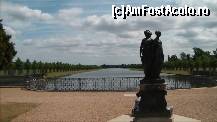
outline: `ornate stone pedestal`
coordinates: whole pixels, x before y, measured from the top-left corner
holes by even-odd
[[[200,122],[202,121],[191,118],[186,117],[178,115],[172,114],[172,107],[166,107],[164,108],[165,104],[161,104],[163,105],[161,107],[163,108],[159,109],[156,109],[156,104],[151,104],[151,101],[147,102],[150,106],[142,106],[142,104],[146,103],[145,101],[144,103],[140,100],[136,100],[134,110],[133,108],[132,115],[122,115],[117,117],[113,119],[108,121],[109,122]],[[141,85],[141,86],[146,88],[147,87],[149,88],[154,87],[154,89],[160,89],[164,88],[165,84],[164,85],[160,84],[162,85],[157,84],[153,84],[150,86],[146,84],[147,85]],[[140,109],[141,106],[147,108],[145,109]],[[152,102],[154,103],[155,98],[152,98],[153,101]],[[157,86],[161,86],[162,87],[157,87]],[[154,97],[156,96],[151,96]],[[150,95],[149,97],[151,97]]]
[[[146,117],[140,118],[136,118],[136,116],[133,120],[133,122],[174,122],[174,118],[170,117],[172,118],[162,117],[154,117],[144,118]]]
[[[200,122],[202,121],[198,120],[182,116],[178,115],[176,115],[174,114],[173,116],[169,118],[161,117],[143,117],[139,118],[133,117],[129,115],[122,115],[108,121],[109,122]]]
[[[137,100],[136,99],[135,105],[132,111],[132,116],[137,117],[165,117],[170,118],[172,115],[172,107],[168,107],[167,104],[165,97],[165,96],[167,93],[166,89],[166,85],[164,79],[150,80],[144,80],[144,79],[140,81],[140,90],[137,94],[137,97],[141,98]]]

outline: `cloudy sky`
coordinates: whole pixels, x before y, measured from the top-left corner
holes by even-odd
[[[192,53],[192,47],[199,47],[205,50],[214,50],[217,46],[217,0],[154,0],[73,0],[0,0],[0,18],[3,18],[4,27],[8,33],[12,35],[12,41],[16,43],[17,56],[24,60],[28,59],[32,60],[53,62],[54,61],[59,61],[76,64],[80,63],[83,64],[123,64],[140,63],[139,53],[139,49],[142,38],[144,38],[143,31],[149,29],[152,31],[158,30],[162,31],[162,35],[161,39],[163,43],[163,47],[165,56],[173,54],[179,54],[182,52]],[[124,4],[136,6],[146,5],[155,7],[163,5],[180,6],[186,5],[195,7],[202,6],[207,6],[211,11],[211,15],[208,17],[175,17],[171,16],[167,17],[152,17],[148,16],[144,17],[130,17],[126,20],[114,20],[112,17],[112,6],[113,4],[118,6]]]

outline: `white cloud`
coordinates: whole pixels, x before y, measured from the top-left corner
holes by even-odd
[[[5,29],[6,33],[13,36],[16,35],[16,31],[12,28],[8,26],[4,26],[3,28]]]
[[[66,20],[70,20],[72,18],[80,16],[83,12],[82,8],[71,8],[69,9],[62,9],[58,11],[58,17],[59,17]]]
[[[216,11],[217,13],[217,7],[216,9],[217,1],[215,0],[177,0],[178,5],[181,6],[188,5],[189,6],[200,7],[204,7],[204,6],[208,7],[211,11],[212,12],[214,12],[214,14],[217,14]]]
[[[47,21],[52,19],[52,15],[48,14],[49,13],[44,13],[40,10],[34,9],[29,8],[29,7],[16,4],[9,3],[3,2],[1,6],[2,7],[2,11],[6,14],[5,16],[9,17],[14,20],[18,20],[22,21],[29,20],[33,21],[34,20],[38,20]]]
[[[26,6],[19,4],[12,3],[6,2],[1,2],[1,12],[2,10],[1,16],[3,20],[3,25],[5,25],[7,30],[11,33],[13,39],[14,38],[19,37],[27,31],[31,29],[32,30],[36,28],[37,27],[35,23],[42,23],[47,24],[52,23],[54,18],[51,14],[43,12],[40,10],[36,9],[32,9],[27,6]]]
[[[36,43],[32,40],[34,39],[26,39],[24,40],[23,40],[22,44],[25,46],[31,46],[35,44]]]
[[[180,20],[180,18],[176,17],[153,17],[149,16],[143,17],[130,17],[126,20],[115,20],[109,15],[92,15],[85,18],[84,19],[84,23],[82,27],[86,29],[88,29],[88,31],[103,32],[111,33],[121,38],[134,38],[138,37],[138,33],[141,32],[143,33],[144,30],[150,30],[154,31],[156,30],[165,31],[178,29],[183,28],[178,25],[183,24],[183,22],[178,20]]]
[[[139,54],[139,48],[141,41],[144,36],[143,31],[147,29],[153,31],[158,30],[162,31],[162,35],[161,39],[163,43],[165,58],[167,55],[178,54],[182,52],[192,53],[192,47],[199,47],[205,50],[211,50],[216,48],[217,43],[216,39],[217,37],[217,16],[214,14],[208,17],[152,17],[148,16],[144,17],[130,17],[126,20],[114,20],[111,15],[101,15],[91,14],[86,16],[83,8],[75,8],[61,9],[52,15],[48,13],[44,13],[40,10],[33,10],[26,6],[15,5],[16,9],[12,10],[12,6],[9,6],[7,14],[15,19],[10,21],[16,21],[13,23],[17,24],[16,20],[22,20],[26,25],[26,21],[32,22],[33,21],[41,21],[60,26],[67,29],[56,35],[49,35],[45,38],[32,38],[24,40],[22,44],[19,44],[18,53],[24,57],[29,57],[40,59],[50,60],[52,54],[52,59],[69,61],[67,60],[71,59],[73,63],[77,62],[88,64],[101,64],[106,63],[110,64],[133,63],[140,63]],[[11,22],[8,27],[8,30],[15,34],[17,29],[10,26]],[[213,2],[205,1],[203,5],[210,7]],[[195,2],[191,2],[192,7]],[[107,60],[109,59],[116,59],[114,60]],[[49,23],[53,21],[55,23]],[[38,56],[34,57],[32,55]]]
[[[69,25],[73,27],[76,27],[81,26],[81,22],[80,15],[83,13],[83,9],[81,8],[70,8],[68,9],[63,9],[59,10],[56,16],[57,21],[67,25]]]

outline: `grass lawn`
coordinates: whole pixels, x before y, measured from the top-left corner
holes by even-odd
[[[29,111],[37,106],[38,106],[38,104],[30,103],[0,103],[0,122],[9,122],[14,118],[21,114],[25,113],[25,112]]]
[[[98,69],[84,69],[82,70],[71,71],[67,71],[61,72],[62,71],[56,72],[49,72],[45,73],[47,74],[47,77],[52,78],[64,76],[75,74],[85,72],[97,70],[100,70]],[[13,76],[22,76],[34,74],[32,70],[28,71],[30,72],[28,74],[26,70],[22,70],[24,71],[20,74],[18,74],[18,73],[14,71],[15,73],[14,72]],[[6,76],[10,76],[12,75],[5,74],[4,71],[0,70],[0,77],[3,76],[3,77]],[[42,74],[39,72],[37,70],[35,74]]]
[[[130,70],[137,71],[143,71],[143,69],[141,68],[129,68]]]
[[[184,75],[191,75],[191,73],[187,70],[163,70],[160,72],[165,73],[171,74]],[[143,71],[143,69],[134,68],[130,68],[130,70],[139,71]]]
[[[189,71],[185,70],[163,70],[160,72],[165,73],[171,74],[184,75],[191,75],[191,73]]]
[[[98,69],[92,69],[88,70],[81,70],[75,71],[61,72],[51,72],[47,73],[46,77],[49,78],[53,78],[58,77],[67,76],[80,73],[85,72],[87,72],[96,70]]]

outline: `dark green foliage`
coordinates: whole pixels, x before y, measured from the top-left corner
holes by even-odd
[[[168,56],[168,62],[167,60],[164,64],[164,69],[175,70],[180,69],[193,71],[194,68],[197,71],[202,68],[203,71],[206,71],[208,68],[208,71],[215,72],[215,71],[217,67],[217,49],[213,51],[213,54],[210,53],[212,52],[201,50],[203,49],[197,48],[193,48],[194,54],[192,56],[183,52],[180,54],[180,58],[179,59],[176,55]]]
[[[28,58],[25,63],[24,61],[24,69],[28,70],[27,71],[27,73],[28,75],[31,68],[31,63]]]
[[[132,68],[135,69],[133,68],[138,69],[142,69],[142,64],[128,64],[114,65],[108,65],[104,64],[100,66],[103,68]]]
[[[33,73],[36,73],[36,71],[38,68],[37,62],[34,60],[32,63],[31,68],[33,71]]]
[[[0,69],[4,69],[8,67],[12,62],[12,60],[16,54],[17,53],[14,48],[14,43],[12,42],[10,42],[11,36],[7,34],[6,33],[4,29],[3,30],[2,20],[0,20]]]
[[[15,62],[11,64],[11,69],[13,69],[13,71],[18,71],[17,73],[18,75],[22,75],[22,73],[29,75],[34,74],[45,74],[49,72],[59,72],[72,71],[85,70],[101,68],[99,66],[95,65],[83,65],[79,64],[75,65],[66,63],[59,62],[55,62],[51,63],[39,61],[40,62],[35,61],[35,59],[32,63],[28,58],[24,63],[20,58],[17,58]],[[27,72],[22,72],[25,71]],[[11,74],[10,72],[9,74]]]
[[[15,66],[18,71],[18,74],[21,74],[24,68],[24,63],[19,59],[21,58],[17,58],[17,60],[15,62]]]
[[[213,53],[216,59],[217,57],[217,47],[216,50],[213,51]]]

